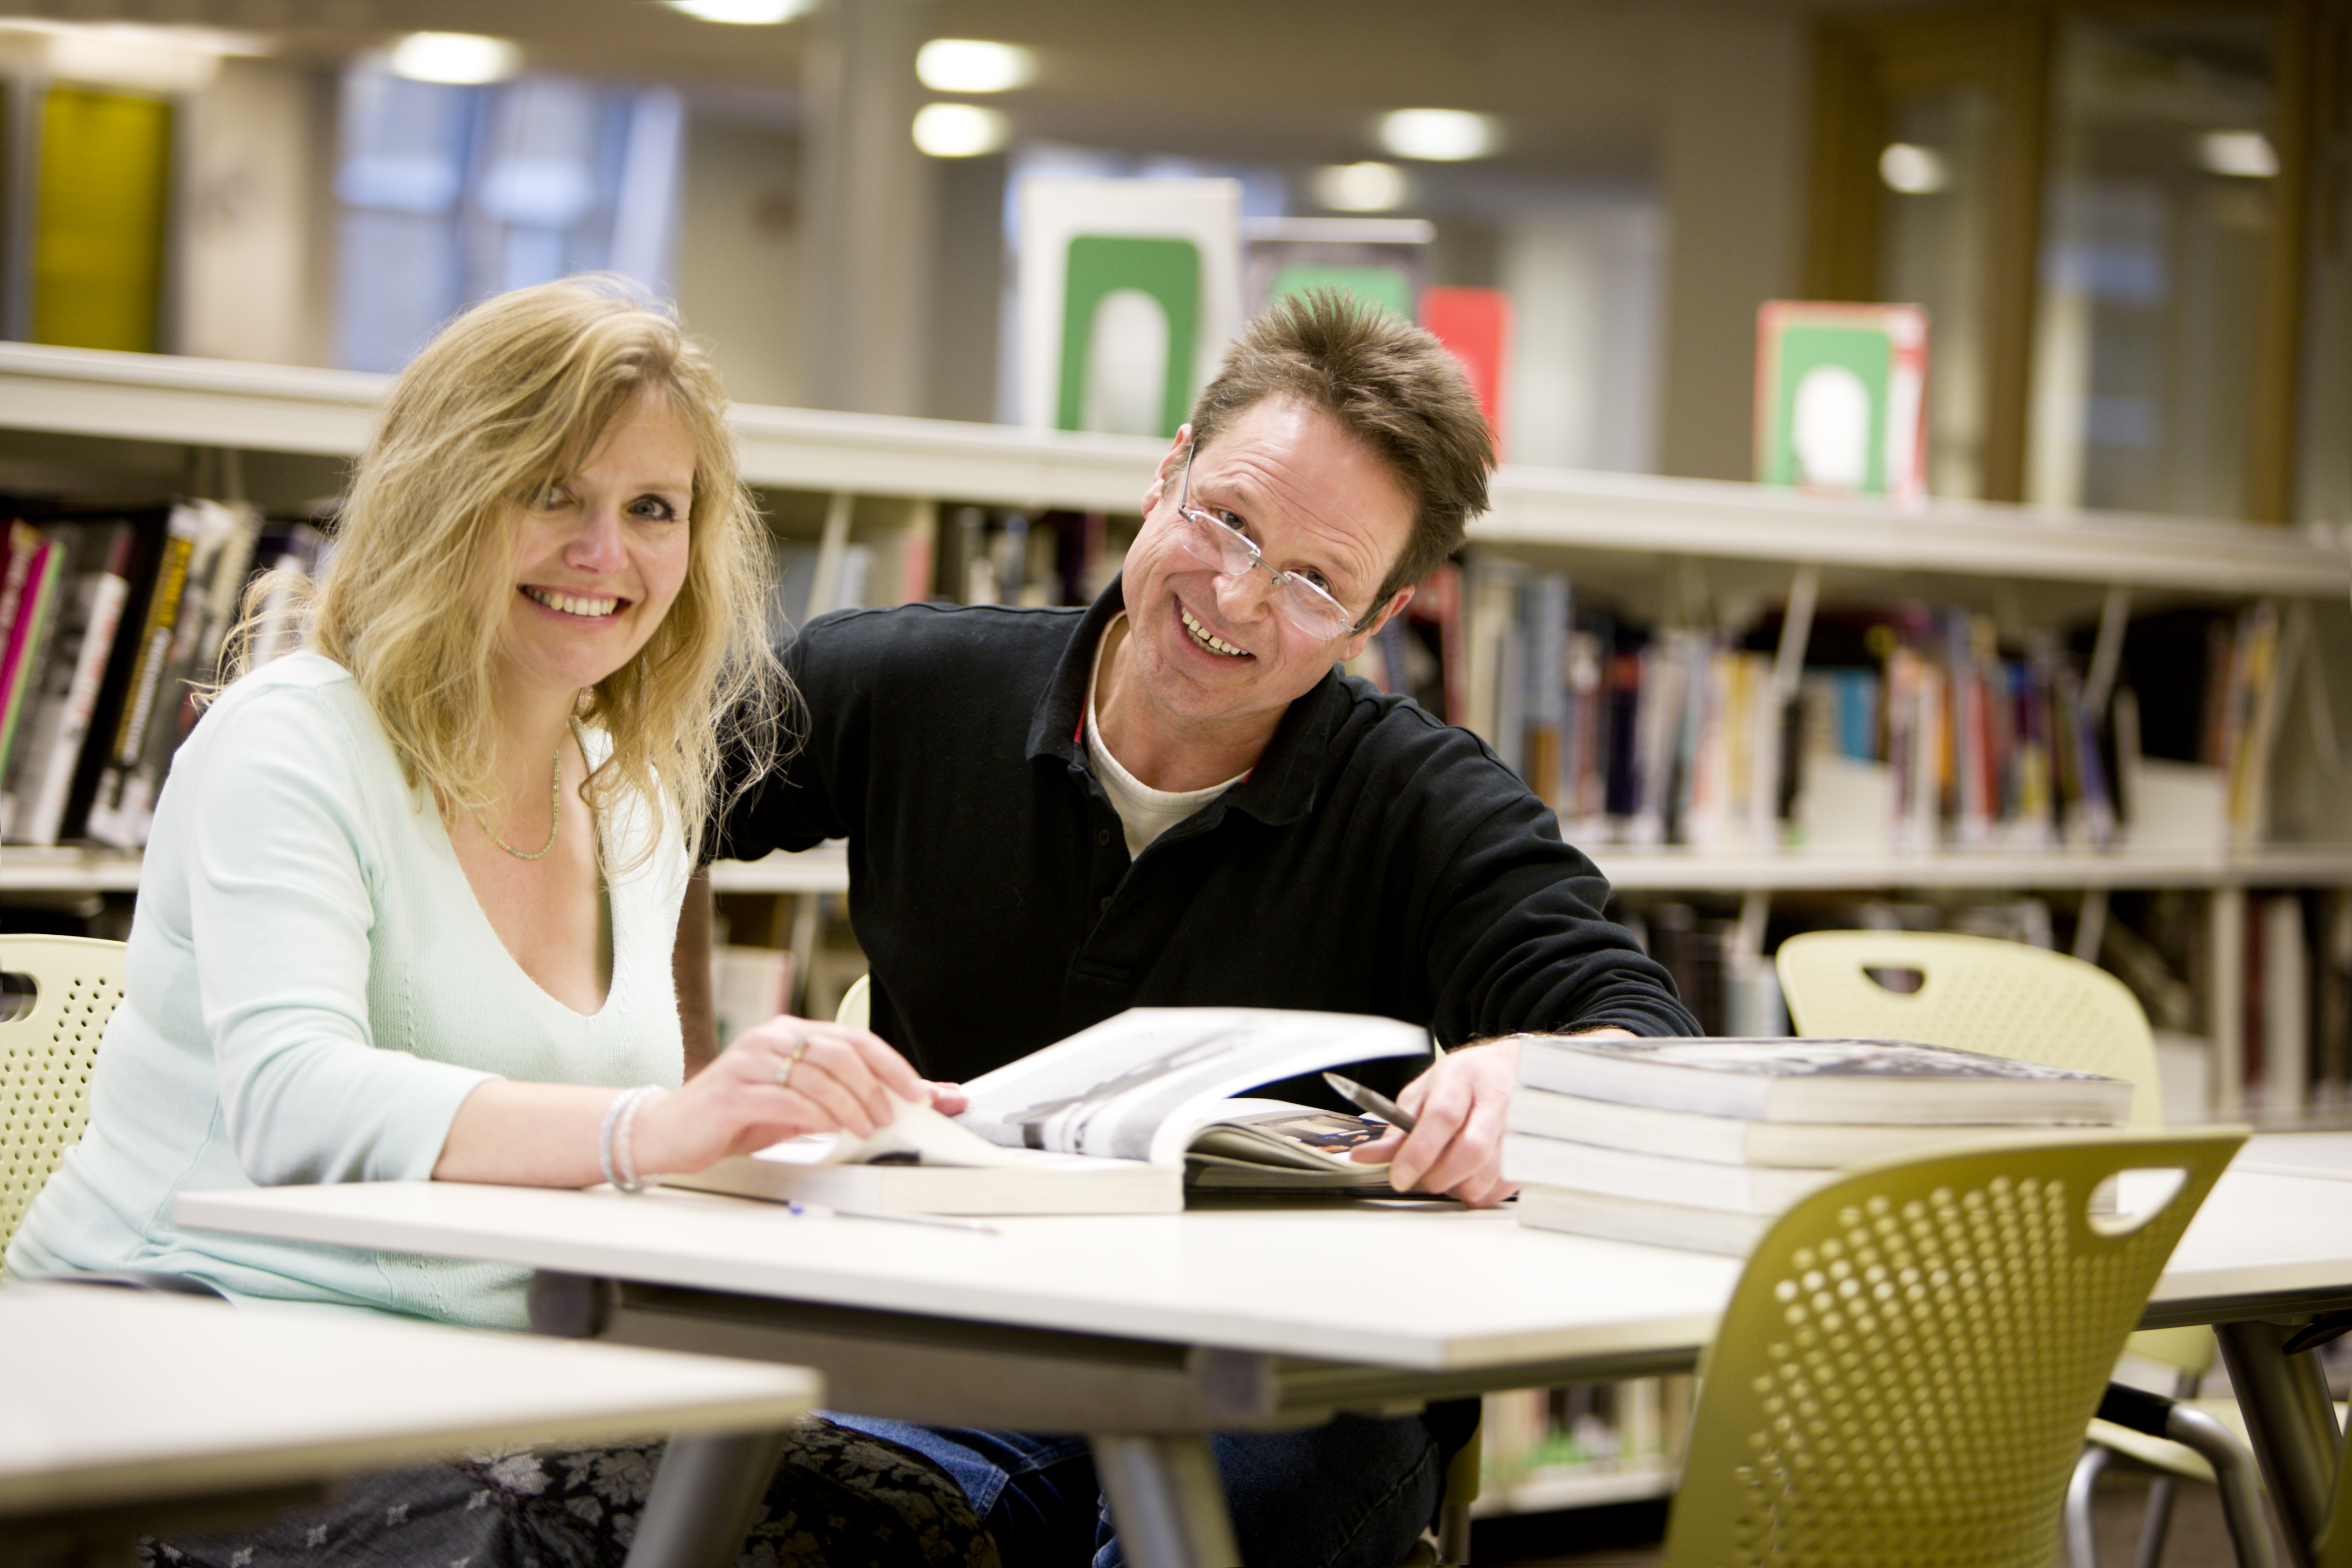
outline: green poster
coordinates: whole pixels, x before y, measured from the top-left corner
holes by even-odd
[[[1775,405],[1774,426],[1781,437],[1764,451],[1763,482],[1852,489],[1880,494],[1887,489],[1885,430],[1893,355],[1889,336],[1883,328],[1790,323],[1779,333],[1777,374],[1769,392]]]
[[[1415,289],[1413,280],[1403,268],[1376,266],[1298,263],[1284,266],[1276,272],[1269,287],[1267,302],[1319,287],[1329,287],[1364,299],[1410,322],[1415,319]]]
[[[1198,246],[1187,238],[1081,234],[1071,237],[1067,247],[1056,427],[1069,430],[1081,429],[1087,397],[1090,342],[1098,307],[1107,296],[1124,290],[1137,290],[1158,303],[1167,317],[1168,346],[1160,435],[1172,437],[1190,409],[1202,304],[1202,257]]]

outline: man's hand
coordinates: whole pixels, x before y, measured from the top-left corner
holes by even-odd
[[[1391,1185],[1400,1192],[1417,1190],[1444,1193],[1475,1207],[1489,1206],[1513,1194],[1517,1184],[1502,1180],[1499,1163],[1508,1099],[1517,1081],[1518,1038],[1509,1037],[1469,1045],[1443,1057],[1401,1091],[1397,1103],[1417,1120],[1411,1134],[1392,1131],[1353,1151],[1352,1158],[1361,1163],[1390,1162]],[[1633,1037],[1630,1032],[1614,1026],[1577,1032],[1580,1037]]]

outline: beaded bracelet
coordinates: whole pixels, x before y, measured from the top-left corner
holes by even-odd
[[[633,1157],[632,1134],[636,1113],[646,1100],[664,1092],[659,1085],[646,1085],[620,1093],[607,1109],[600,1132],[600,1165],[606,1183],[623,1193],[635,1194],[645,1192],[651,1184],[639,1178]]]

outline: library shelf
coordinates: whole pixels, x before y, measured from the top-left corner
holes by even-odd
[[[2181,888],[2199,889],[2294,887],[2352,881],[2352,845],[2210,850],[2125,847],[2110,850],[1885,852],[1725,849],[1683,847],[1639,849],[1605,846],[1585,847],[1617,892],[1727,891],[1730,893],[1922,888],[2068,890]],[[753,863],[719,862],[712,868],[712,888],[720,892],[799,893],[845,891],[848,858],[840,845],[794,855],[779,852]],[[7,861],[0,860],[0,889],[10,885]]]
[[[1671,1495],[1677,1476],[1675,1465],[1664,1458],[1654,1457],[1612,1464],[1591,1464],[1537,1471],[1510,1485],[1482,1489],[1471,1510],[1475,1518],[1555,1511],[1654,1500]]]
[[[1506,466],[1494,480],[1492,510],[1471,528],[1472,543],[1633,556],[1663,555],[2250,595],[2342,598],[2352,590],[2352,550],[2343,539],[2272,528],[1945,500],[1906,510],[1874,501],[1840,501],[1746,484]],[[786,489],[1072,510],[1135,511],[1164,445],[1152,438],[1032,430],[896,416],[744,405],[732,411],[747,483]],[[352,456],[363,441],[372,405],[390,379],[383,375],[0,343],[0,428],[243,450]]]
[[[1493,481],[1493,510],[1471,528],[1473,553],[1563,569],[1599,594],[1657,598],[1642,615],[1707,618],[1727,603],[1867,596],[1964,605],[1995,616],[2007,632],[2123,620],[2142,608],[2283,600],[2288,616],[2325,615],[2334,651],[2352,578],[2352,530],[2300,530],[1937,500],[1909,509],[1730,483],[1506,466]],[[746,481],[765,490],[781,532],[820,537],[813,582],[838,586],[850,546],[865,545],[877,603],[925,595],[932,587],[946,505],[1089,512],[1132,520],[1165,444],[1150,438],[1052,432],[824,411],[742,405],[732,412]],[[206,454],[256,458],[211,465],[216,474],[250,477],[264,507],[299,507],[332,481],[320,462],[356,454],[388,378],[369,374],[0,343],[0,454],[27,472],[64,472],[167,488]],[[1995,889],[2078,891],[2103,921],[2107,890],[2174,888],[2207,892],[2215,968],[2227,972],[2245,952],[2249,900],[2266,889],[2352,885],[2352,845],[2330,843],[2242,848],[2021,851],[1589,847],[1620,890],[1739,895],[1742,931],[1759,940],[1769,899],[1780,890]],[[0,892],[135,890],[136,857],[9,849],[0,859]],[[844,889],[848,862],[838,849],[715,868],[719,890],[800,894]],[[2234,1110],[2239,1024],[2222,1016],[2212,1029],[2221,1110]],[[2305,795],[2331,795],[2309,757],[2281,754]],[[2323,812],[2298,837],[2352,837],[2352,826]]]

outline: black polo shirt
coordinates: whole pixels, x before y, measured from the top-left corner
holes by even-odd
[[[722,827],[722,854],[744,858],[848,838],[851,921],[873,968],[872,1025],[931,1078],[961,1081],[1136,1005],[1242,1005],[1376,1013],[1423,1025],[1445,1044],[1513,1032],[1617,1025],[1648,1037],[1697,1033],[1664,972],[1601,914],[1608,885],[1586,856],[1560,842],[1554,816],[1478,739],[1336,669],[1289,708],[1259,765],[1242,782],[1129,859],[1118,818],[1089,766],[1080,731],[1094,647],[1122,602],[1117,583],[1090,610],[907,605],[838,614],[812,622],[783,656],[806,705],[805,743],[733,807]]]

